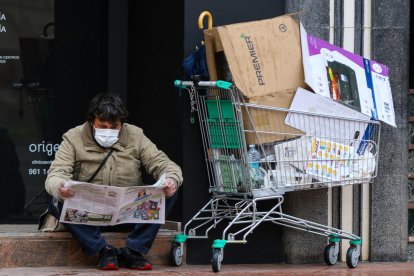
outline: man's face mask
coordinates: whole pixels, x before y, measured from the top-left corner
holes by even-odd
[[[97,143],[103,147],[106,148],[111,146],[117,142],[118,141],[119,129],[107,129],[95,128],[94,126],[95,134],[94,132],[94,137]]]

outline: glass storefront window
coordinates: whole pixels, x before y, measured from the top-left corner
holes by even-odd
[[[414,209],[409,209],[408,212],[408,235],[412,236],[413,234],[414,236]]]
[[[61,141],[55,141],[54,103],[53,82],[53,43],[54,1],[48,0],[27,1],[23,0],[0,0],[0,7],[0,153],[0,161],[2,172],[0,176],[0,185],[2,189],[2,200],[0,200],[0,223],[36,223],[39,216],[46,208],[46,194],[44,190],[44,183],[50,163]]]

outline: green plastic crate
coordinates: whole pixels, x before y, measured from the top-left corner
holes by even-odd
[[[244,179],[241,166],[240,161],[235,159],[233,156],[221,155],[220,158],[220,170],[221,176],[223,183],[223,188],[224,192],[237,192],[237,187],[244,184]]]
[[[233,111],[232,102],[229,100],[206,100],[207,109],[208,111],[208,115],[209,119],[216,120],[230,120],[234,121],[235,120],[235,116]]]
[[[208,118],[209,134],[211,142],[211,148],[240,148],[242,144],[241,143],[239,135],[239,130],[240,126],[239,122],[235,120],[235,117],[231,101],[229,100],[207,100],[206,104],[208,112]]]

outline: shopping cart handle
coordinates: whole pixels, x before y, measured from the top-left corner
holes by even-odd
[[[174,82],[174,86],[184,88],[191,86],[206,87],[214,87],[216,88],[227,89],[231,88],[232,84],[231,82],[221,81],[223,80],[213,81],[200,81],[195,83],[192,81],[185,81],[177,80]]]

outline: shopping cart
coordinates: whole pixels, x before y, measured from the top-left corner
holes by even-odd
[[[346,263],[351,269],[357,266],[361,250],[361,238],[351,233],[288,215],[281,210],[285,192],[367,183],[377,176],[380,125],[378,121],[353,119],[336,116],[312,113],[250,103],[245,99],[240,91],[230,83],[222,81],[206,82],[176,81],[175,85],[189,92],[192,112],[197,112],[199,120],[208,175],[211,198],[184,227],[183,233],[175,236],[171,255],[172,263],[177,266],[182,265],[184,246],[187,239],[208,238],[209,232],[219,224],[225,224],[221,239],[214,240],[212,247],[212,268],[214,272],[220,271],[225,245],[232,243],[247,243],[247,236],[263,222],[268,222],[328,237],[328,244],[323,252],[326,264],[332,265],[337,262],[339,253],[339,244],[342,238],[349,240],[350,245],[346,255]],[[259,169],[263,178],[256,179],[257,168],[253,167],[248,155],[248,144],[256,144],[261,155]],[[264,211],[257,207],[262,201],[273,201],[272,206]]]

